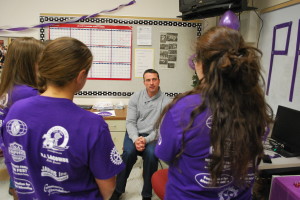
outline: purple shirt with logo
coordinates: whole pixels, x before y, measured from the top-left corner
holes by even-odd
[[[207,110],[197,116],[194,122],[192,129],[186,132],[185,141],[189,141],[186,146],[184,152],[176,163],[171,162],[175,159],[176,154],[180,151],[181,142],[183,130],[187,125],[190,119],[190,114],[195,107],[201,104],[202,100],[199,94],[187,96],[177,102],[166,114],[163,120],[160,131],[160,136],[155,151],[157,157],[169,163],[168,181],[166,188],[165,200],[181,199],[188,200],[202,199],[203,200],[231,200],[236,199],[243,200],[247,200],[251,199],[251,195],[252,187],[248,187],[244,188],[240,188],[233,184],[233,178],[228,172],[230,164],[226,165],[226,169],[218,180],[219,181],[219,185],[215,187],[210,187],[211,176],[208,170],[209,157],[211,153],[212,149],[210,142],[211,119],[212,119],[211,113]],[[254,174],[250,168],[251,172],[248,174],[247,181],[251,186],[253,186]]]
[[[0,108],[0,118],[3,120],[5,117],[5,113],[7,113],[10,106],[14,104],[16,101],[30,97],[38,95],[38,90],[29,86],[25,85],[14,85],[12,91],[4,95],[0,98],[0,104],[5,108],[3,109]]]
[[[16,102],[11,108],[4,121],[3,128],[3,139],[5,147],[6,163],[12,176],[20,199],[63,199],[102,199],[98,186],[94,179],[108,179],[119,173],[124,167],[122,160],[111,138],[108,126],[101,116],[95,114],[80,108],[74,104],[71,100],[60,98],[54,98],[42,96],[36,96]]]
[[[2,109],[0,106],[0,127],[2,127],[2,124],[5,117],[8,111],[10,106],[14,104],[16,101],[30,97],[38,95],[38,90],[29,86],[25,85],[14,85],[12,91],[4,95],[0,98],[0,103],[3,107]],[[0,135],[0,147],[2,150],[2,138]]]

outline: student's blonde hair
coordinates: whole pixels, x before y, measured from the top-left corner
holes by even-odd
[[[80,71],[85,69],[87,74],[92,64],[92,54],[88,47],[83,43],[75,38],[65,37],[61,37],[50,42],[46,47],[41,57],[39,64],[39,84],[40,90],[45,90],[47,85],[50,84],[60,87],[64,86],[72,80],[77,77]]]

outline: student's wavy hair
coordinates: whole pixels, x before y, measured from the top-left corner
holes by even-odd
[[[174,161],[175,163],[184,152],[187,142],[185,139],[185,134],[192,126],[196,117],[207,108],[211,111],[213,117],[210,138],[213,149],[209,168],[212,178],[212,185],[217,185],[217,180],[221,175],[228,161],[230,162],[231,170],[231,174],[238,185],[244,185],[246,181],[249,166],[255,167],[257,158],[263,155],[263,147],[262,140],[266,127],[272,120],[273,111],[265,101],[263,88],[264,84],[264,80],[261,73],[261,68],[260,61],[261,51],[256,48],[247,45],[238,31],[224,27],[214,27],[208,31],[198,39],[196,49],[196,61],[202,63],[204,77],[200,81],[200,85],[192,90],[178,96],[165,108],[155,126],[158,128],[165,114],[174,104],[187,95],[196,94],[201,95],[203,102],[193,110],[190,116],[190,122],[184,130],[182,135],[181,148]]]
[[[80,71],[85,69],[87,74],[92,64],[92,54],[88,47],[83,43],[75,38],[65,37],[60,38],[56,39],[47,44],[45,50],[44,50],[39,63],[39,91],[45,91],[48,84],[52,84],[59,87],[63,87],[72,80],[77,77]]]
[[[35,39],[31,37],[23,37],[19,38],[13,40],[10,44],[6,55],[3,69],[1,77],[0,92],[0,96],[1,96],[10,91],[11,91],[14,85],[27,85],[37,89],[37,64],[41,54],[44,48],[44,46],[40,41]]]

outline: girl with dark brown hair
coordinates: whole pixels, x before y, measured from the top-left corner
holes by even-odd
[[[263,148],[262,139],[266,128],[271,121],[271,110],[265,101],[263,87],[263,78],[261,73],[260,58],[261,51],[246,44],[238,31],[224,27],[214,27],[198,39],[196,50],[196,71],[200,81],[200,85],[192,90],[179,95],[165,109],[158,121],[156,126],[160,128],[160,135],[156,151],[156,156],[170,164],[165,199],[212,199],[216,200],[231,199],[251,199],[251,192],[254,180],[254,176],[258,158],[263,154]]]

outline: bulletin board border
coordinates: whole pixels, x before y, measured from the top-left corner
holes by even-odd
[[[117,16],[113,16],[101,15],[102,16],[92,18],[88,18],[79,20],[78,22],[85,23],[93,23],[97,24],[102,23],[116,24],[133,25],[153,25],[164,26],[185,27],[197,27],[197,36],[200,36],[202,31],[202,20],[183,21],[179,19],[174,18],[146,18]],[[40,14],[40,23],[47,23],[51,22],[53,23],[57,22],[58,23],[62,23],[75,17],[79,15],[73,15],[51,14]],[[40,28],[40,38],[41,42],[46,40],[45,35],[45,31],[46,31],[44,27]]]
[[[103,23],[107,24],[130,25],[167,26],[170,27],[193,27],[197,28],[197,36],[201,36],[202,30],[202,20],[198,20],[184,21],[180,19],[174,18],[158,18],[144,17],[122,16],[117,16],[101,15],[91,18],[87,18],[76,21],[79,23],[84,23],[99,24]],[[135,92],[131,91],[122,92],[118,91],[79,91],[74,95],[78,97],[82,96],[95,97],[129,97]],[[58,14],[40,13],[40,23],[63,23],[71,19],[83,15],[69,14]],[[40,30],[40,40],[45,42],[46,38],[46,28],[42,27]],[[170,97],[174,97],[181,93],[175,92],[165,92],[166,95]]]
[[[77,96],[87,96],[104,97],[129,97],[135,93],[133,92],[127,92],[109,91],[80,91],[75,94]],[[181,93],[175,92],[162,92],[167,96],[168,96],[172,98],[176,96]]]

